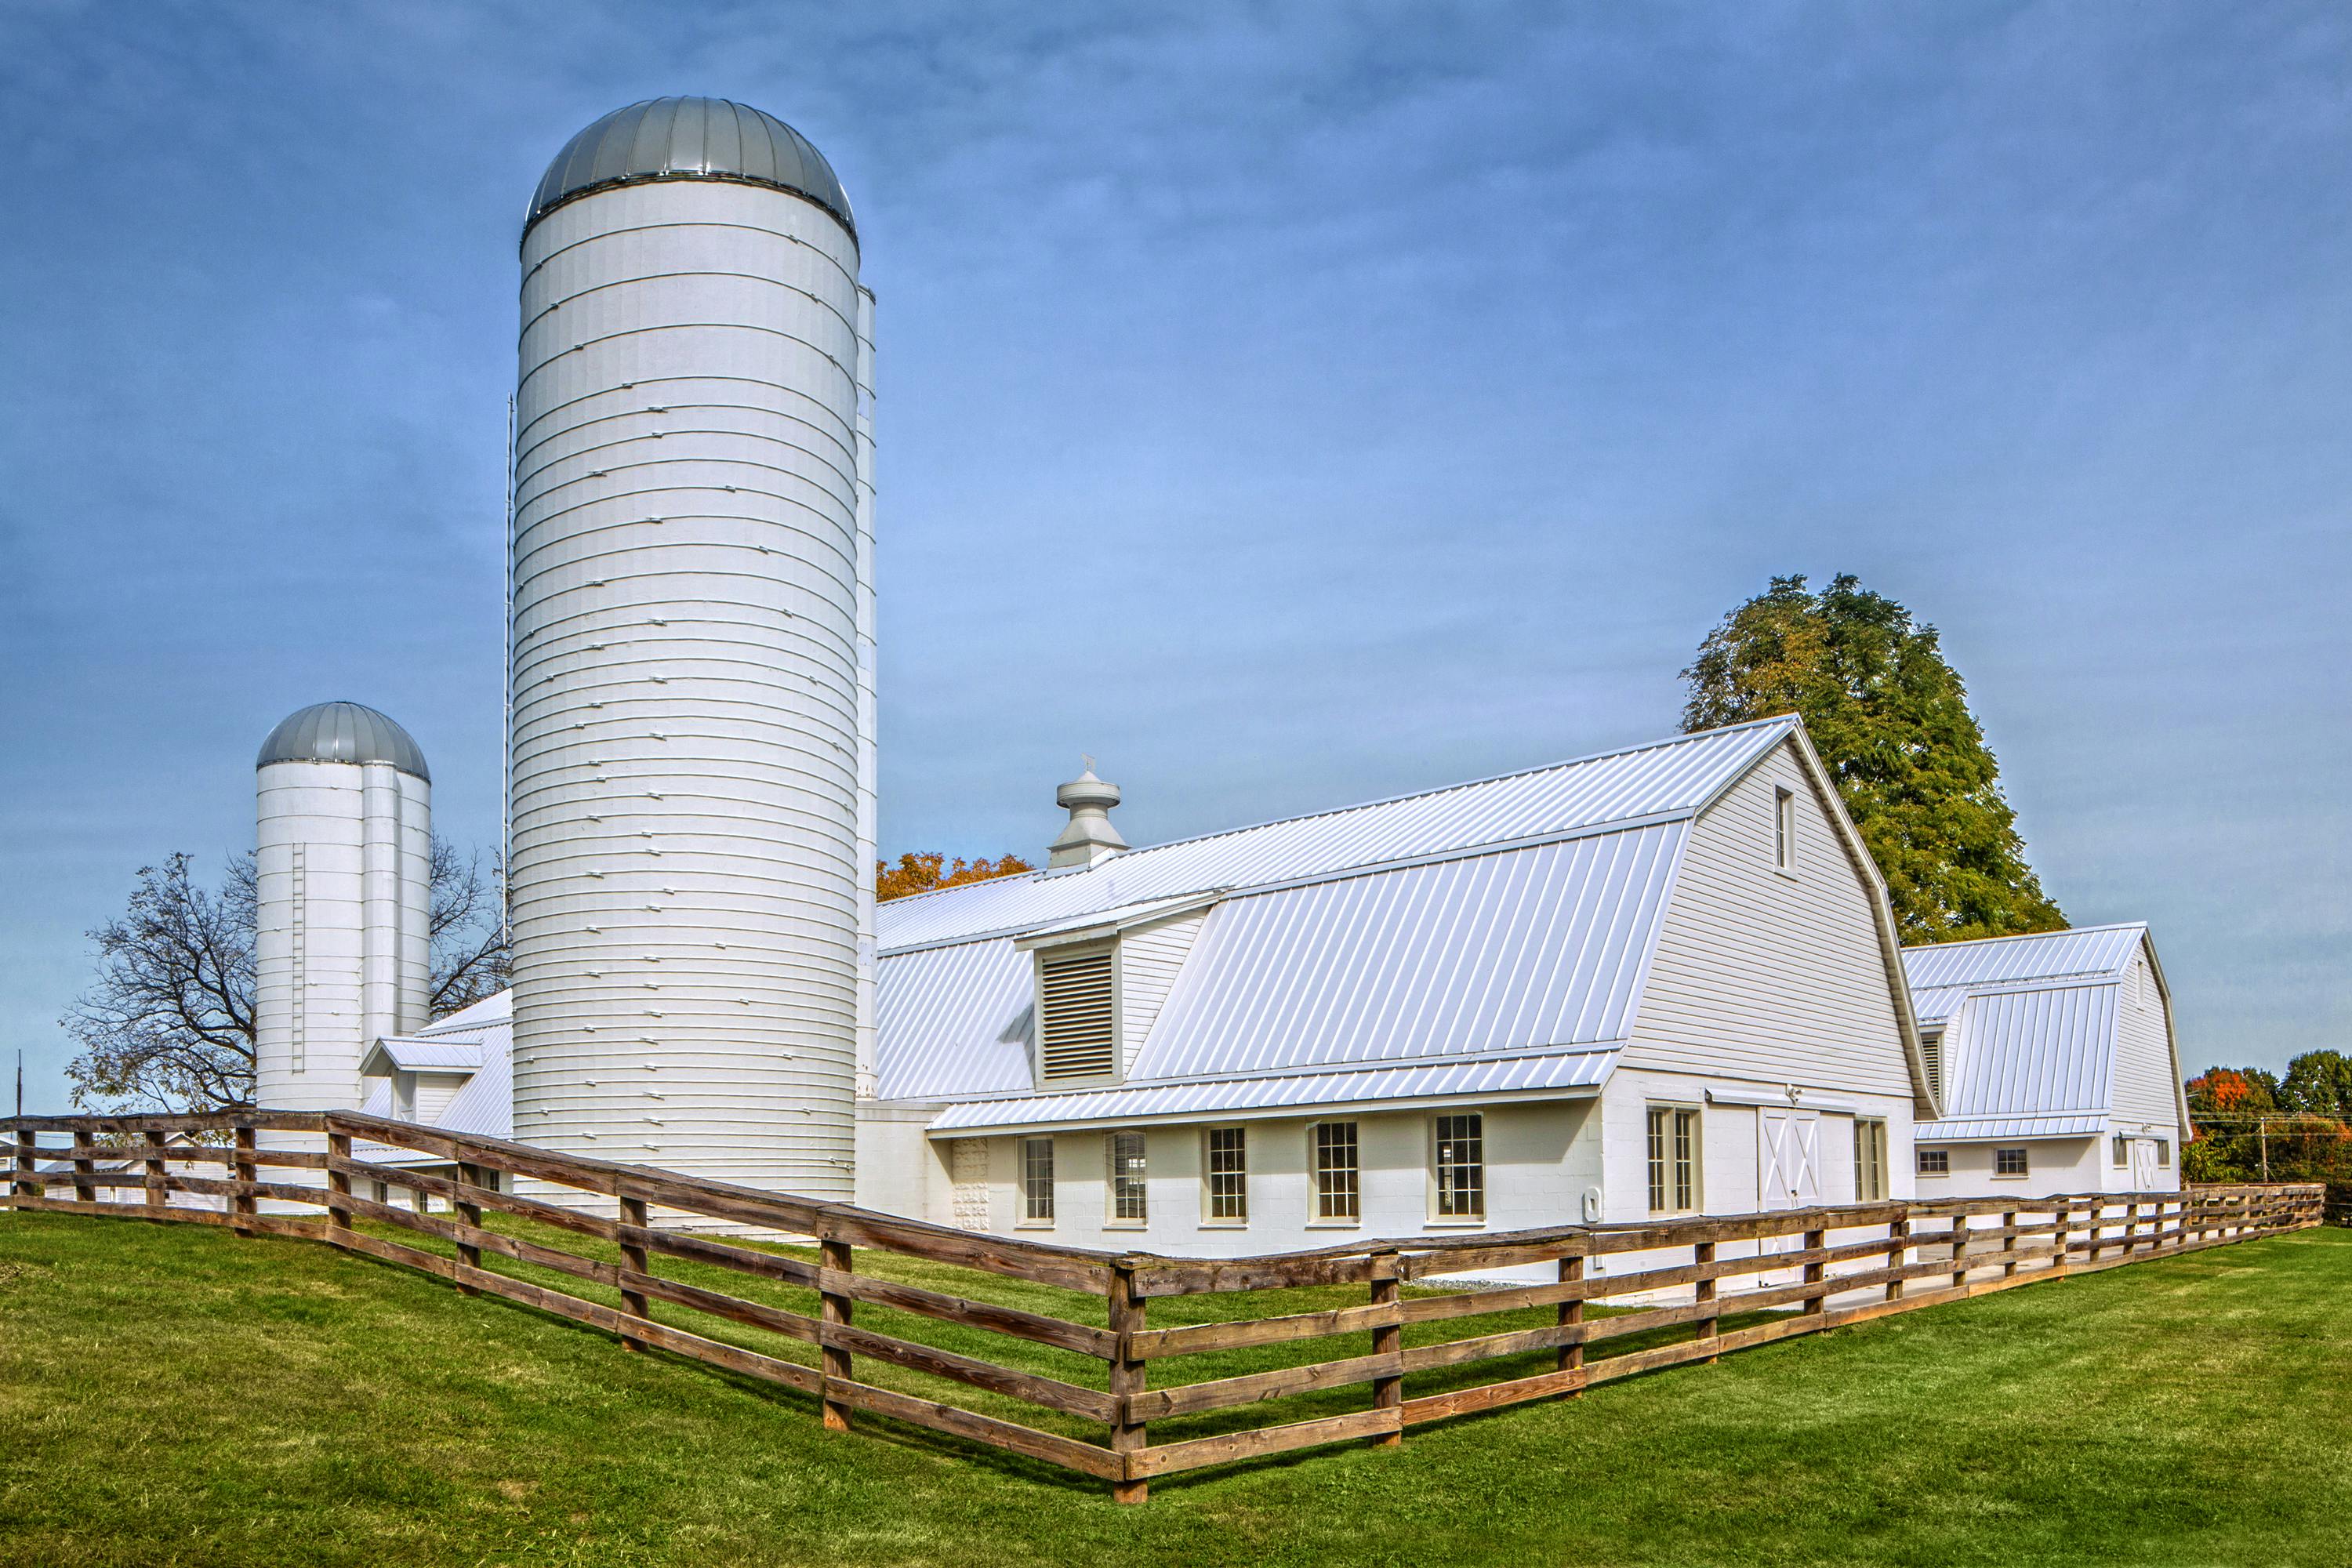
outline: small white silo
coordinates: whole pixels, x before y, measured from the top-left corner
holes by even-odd
[[[275,727],[257,760],[257,1100],[272,1110],[349,1109],[362,1103],[360,1062],[373,1040],[422,1026],[429,1000],[430,779],[422,752],[404,730],[383,714],[356,703],[337,701],[304,708]]]
[[[781,121],[723,100],[652,100],[607,115],[572,138],[546,172],[524,226],[515,449],[509,805],[514,980],[514,1135],[548,1147],[830,1199],[852,1194],[853,1098],[866,1015],[860,936],[871,930],[872,643],[867,308],[849,204],[822,155]]]

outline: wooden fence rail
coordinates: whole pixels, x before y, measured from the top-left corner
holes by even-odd
[[[2325,1192],[2316,1184],[2194,1186],[2177,1192],[1900,1201],[1639,1224],[1400,1238],[1264,1257],[1202,1260],[1101,1252],[993,1236],[352,1113],[251,1112],[224,1116],[16,1118],[6,1207],[206,1225],[320,1241],[614,1333],[629,1350],[667,1352],[814,1395],[827,1426],[846,1429],[862,1411],[1108,1480],[1120,1501],[1142,1501],[1151,1478],[1350,1439],[1394,1445],[1407,1426],[1523,1401],[1579,1394],[1596,1384],[1996,1290],[2318,1225]],[[859,1270],[859,1252],[1094,1297],[1101,1321],[1073,1300],[1070,1317]],[[1153,1300],[1354,1286],[1360,1303],[1150,1326]],[[658,1272],[657,1258],[795,1291],[814,1313]],[[1022,1421],[884,1384],[859,1363],[979,1392],[980,1402],[1043,1413]],[[898,1317],[1006,1342],[995,1359],[907,1337]],[[527,1266],[614,1294],[615,1307],[492,1266]],[[759,1351],[714,1336],[745,1328],[784,1341]],[[553,1244],[569,1236],[602,1245],[603,1258]],[[1184,1378],[1185,1357],[1214,1358],[1206,1375]],[[805,1242],[814,1257],[773,1249],[774,1239]],[[1267,1366],[1287,1349],[1316,1358]],[[887,1311],[860,1322],[859,1302]]]

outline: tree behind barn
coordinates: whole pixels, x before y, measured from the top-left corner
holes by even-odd
[[[83,1049],[67,1068],[75,1104],[87,1109],[198,1111],[251,1106],[254,1095],[257,899],[252,853],[232,858],[218,890],[200,887],[191,872],[192,858],[183,852],[139,872],[126,912],[87,934],[98,947],[98,976],[60,1021]],[[432,941],[427,1016],[443,1017],[505,987],[509,963],[496,872],[436,838],[432,847],[429,927]]]
[[[1769,590],[1733,610],[1706,637],[1684,676],[1688,691],[1683,727],[1689,731],[1789,713],[1801,715],[1874,858],[1885,876],[1900,933],[1908,944],[2063,929],[2065,918],[2041,888],[1998,782],[1998,765],[1968,704],[1963,681],[1941,654],[1937,629],[1917,623],[1906,607],[1842,574],[1816,594],[1801,574],[1773,578]]]
[[[950,861],[940,852],[908,852],[901,855],[895,866],[878,858],[875,865],[877,899],[887,900],[939,889],[1034,871],[1034,865],[1010,853],[992,861],[984,858],[970,860],[959,857]]]

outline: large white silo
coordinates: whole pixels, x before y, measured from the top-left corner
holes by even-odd
[[[430,778],[421,749],[401,726],[371,708],[339,700],[299,710],[271,731],[257,759],[257,1100],[266,1109],[350,1109],[362,1103],[360,1061],[374,1038],[410,1032],[425,1023],[429,997]]]
[[[525,225],[516,429],[509,795],[516,1137],[547,1146],[824,1198],[848,1197],[872,837],[870,544],[860,365],[868,362],[854,222],[836,179],[816,151],[780,121],[721,100],[663,99],[616,110],[576,135],[550,165]]]

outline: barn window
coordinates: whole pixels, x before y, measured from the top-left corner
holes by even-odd
[[[1994,1173],[1995,1176],[2022,1177],[2029,1173],[2028,1151],[2024,1148],[1996,1148],[1994,1158]]]
[[[1784,874],[1794,875],[1797,868],[1797,813],[1795,794],[1787,788],[1776,788],[1774,805],[1774,858],[1776,868]]]
[[[1856,1178],[1856,1201],[1861,1202],[1883,1201],[1887,1195],[1887,1129],[1884,1120],[1857,1118],[1854,1123],[1854,1153]]]
[[[1360,1163],[1358,1124],[1352,1121],[1319,1122],[1313,1130],[1317,1220],[1326,1222],[1354,1222],[1360,1219]]]
[[[1247,1167],[1245,1130],[1240,1127],[1210,1128],[1205,1134],[1206,1221],[1213,1224],[1240,1225],[1247,1222]]]
[[[1141,1131],[1116,1131],[1108,1137],[1110,1210],[1108,1225],[1141,1226],[1148,1221],[1145,1135]]]
[[[2129,1141],[2126,1136],[2118,1134],[2112,1139],[2111,1165],[2119,1169],[2127,1166],[2129,1163]]]
[[[1082,952],[1043,956],[1039,965],[1039,1078],[1047,1081],[1106,1077],[1115,1072],[1116,1061],[1112,952],[1106,948]]]
[[[1916,1152],[1916,1173],[1922,1175],[1949,1175],[1949,1151],[1943,1149],[1918,1148]]]
[[[1436,1217],[1450,1220],[1484,1219],[1484,1189],[1483,1115],[1475,1112],[1457,1115],[1441,1115],[1434,1120],[1434,1154]]]
[[[1049,1226],[1055,1221],[1054,1142],[1051,1137],[1029,1137],[1020,1141],[1021,1173],[1024,1223]]]
[[[2170,1141],[2164,1139],[2155,1140],[2156,1160],[2157,1165],[2161,1168],[2168,1168],[2171,1163],[2171,1149]]]
[[[1646,1112],[1649,1209],[1654,1214],[1693,1212],[1697,1206],[1698,1110],[1691,1107],[1651,1106]]]

